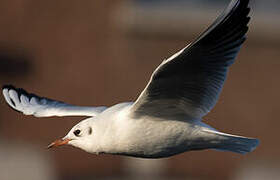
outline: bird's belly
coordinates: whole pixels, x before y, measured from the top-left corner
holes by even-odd
[[[132,129],[128,138],[127,150],[125,151],[124,155],[147,158],[160,158],[167,157],[181,153],[187,151],[191,145],[193,140],[192,141],[193,134],[196,132],[197,126],[186,122],[174,121],[147,121],[142,124],[140,129],[140,125],[137,126],[137,128]]]

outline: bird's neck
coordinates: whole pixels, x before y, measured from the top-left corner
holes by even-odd
[[[126,142],[127,137],[129,134],[130,128],[131,130],[129,123],[130,122],[129,118],[127,114],[128,113],[127,109],[128,109],[131,103],[123,103],[123,104],[113,107],[111,112],[109,108],[108,114],[105,113],[100,116],[103,116],[99,118],[97,124],[98,122],[99,129],[98,127],[99,135],[99,153],[114,154],[122,154],[125,150],[126,144],[129,142]]]
[[[96,152],[93,153],[100,154],[109,154],[117,152],[117,142],[118,144],[117,138],[118,138],[116,126],[114,121],[109,119],[102,119],[104,120],[100,120],[96,123],[98,123],[98,128],[95,140],[95,148],[94,148]]]

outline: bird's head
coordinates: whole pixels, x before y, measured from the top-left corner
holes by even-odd
[[[94,128],[94,121],[96,121],[92,118],[84,120],[83,120],[73,127],[65,137],[61,139],[59,139],[50,144],[48,147],[49,148],[57,147],[63,145],[71,145],[75,147],[79,148],[91,153],[98,153],[97,149],[99,148],[96,146]]]

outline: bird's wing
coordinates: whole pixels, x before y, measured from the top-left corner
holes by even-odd
[[[19,112],[21,112],[26,115],[33,115],[37,117],[42,117],[61,116],[59,117],[66,116],[95,116],[97,115],[106,109],[106,107],[88,107],[76,106],[68,104],[63,102],[57,101],[31,94],[22,89],[13,87],[14,86],[9,85],[7,86],[3,86],[2,92],[6,101],[10,107]]]
[[[233,63],[242,45],[246,38],[245,35],[248,30],[248,23],[250,19],[248,16],[250,10],[248,6],[250,0],[232,0],[230,4],[211,26],[195,41],[185,48],[168,59],[163,61],[159,67],[154,71],[148,84],[137,100],[131,108],[131,114],[137,116],[156,116],[162,118],[168,118],[176,116],[188,116],[196,119],[200,119],[210,111],[215,105],[224,83],[228,69]]]

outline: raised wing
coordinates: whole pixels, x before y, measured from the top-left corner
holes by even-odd
[[[106,107],[88,107],[76,106],[42,97],[36,96],[38,95],[31,94],[22,89],[13,87],[14,86],[8,85],[10,86],[4,86],[2,90],[5,99],[9,106],[15,110],[19,112],[21,112],[26,115],[32,115],[38,117],[65,116],[95,116],[97,115],[106,109]]]
[[[198,39],[182,50],[163,62],[154,72],[148,84],[135,103],[131,110],[132,115],[137,116],[154,116],[169,119],[174,116],[191,117],[195,119],[200,119],[210,111],[215,105],[224,83],[229,66],[233,64],[238,52],[246,38],[245,35],[248,30],[247,25],[250,19],[248,16],[250,9],[248,8],[249,0],[232,0],[229,6],[225,10],[217,19]]]

